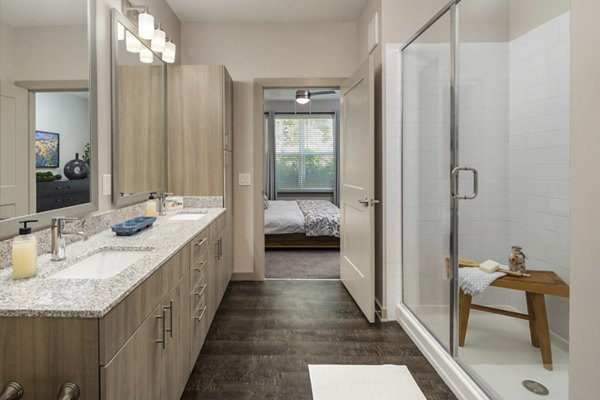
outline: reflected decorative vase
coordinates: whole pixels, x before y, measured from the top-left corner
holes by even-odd
[[[67,178],[71,180],[84,179],[88,176],[89,170],[87,165],[84,161],[79,159],[79,153],[76,153],[75,157],[76,158],[68,162],[67,162],[64,168],[64,174]]]

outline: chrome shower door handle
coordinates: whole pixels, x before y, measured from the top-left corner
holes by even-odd
[[[456,199],[467,200],[471,200],[476,198],[478,194],[478,172],[475,168],[467,167],[455,167],[451,173],[451,193],[452,197]],[[458,189],[458,180],[460,171],[468,171],[473,173],[473,190],[472,194],[468,195],[463,195],[459,194]]]

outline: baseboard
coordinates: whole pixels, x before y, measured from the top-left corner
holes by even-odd
[[[256,273],[252,272],[233,272],[232,274],[231,281],[262,281],[265,280],[259,277],[258,277]]]
[[[410,337],[446,383],[459,400],[490,400],[489,398],[450,355],[432,336],[421,324],[413,314],[402,304],[397,305],[397,314],[398,322]]]

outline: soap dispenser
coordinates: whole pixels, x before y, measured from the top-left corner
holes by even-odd
[[[27,226],[28,223],[39,222],[36,220],[28,220],[19,222],[23,224],[23,228],[19,228],[19,235],[13,239],[12,248],[12,266],[13,270],[12,275],[12,279],[20,279],[32,277],[37,274],[37,242],[36,238],[32,233],[31,228]]]
[[[150,196],[146,203],[146,216],[156,217],[157,213],[157,201],[154,196],[157,192],[150,192]]]

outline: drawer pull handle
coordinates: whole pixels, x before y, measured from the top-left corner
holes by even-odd
[[[173,336],[173,300],[170,300],[169,302],[169,306],[163,308],[164,311],[169,310],[169,329],[165,329],[165,332],[168,332],[170,337],[172,338]]]
[[[200,297],[202,296],[204,291],[207,286],[207,284],[203,284],[205,285],[201,285],[201,289],[200,292],[195,293],[194,292],[195,296]]]
[[[205,261],[201,263],[199,267],[194,268],[194,271],[201,272],[205,266],[206,265],[206,261]]]
[[[200,247],[206,242],[207,238],[203,238],[200,242],[196,243],[194,243],[194,245]]]
[[[161,343],[163,349],[166,349],[166,335],[165,328],[166,330],[165,314],[166,310],[167,309],[163,308],[162,313],[162,315],[157,315],[156,318],[162,321],[162,330],[161,328],[162,334],[162,339],[160,339],[156,340],[156,343]]]
[[[195,320],[199,322],[200,321],[201,321],[204,315],[207,308],[206,306],[202,308],[202,311],[199,317],[194,317]]]

